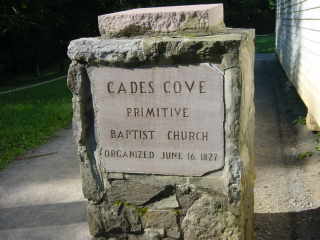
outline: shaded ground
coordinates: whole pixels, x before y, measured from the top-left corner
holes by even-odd
[[[58,132],[50,142],[33,151],[28,153],[23,159],[15,161],[6,169],[0,172],[0,240],[86,240],[90,239],[86,222],[86,203],[82,195],[79,168],[73,145],[71,129],[65,129]]]
[[[302,125],[292,125],[293,121],[305,113],[305,109],[286,80],[273,55],[258,55],[256,63],[256,113],[257,179],[255,193],[256,230],[258,240],[320,240],[320,190],[319,186],[320,178],[320,156],[314,150],[315,136]],[[85,201],[82,196],[78,164],[73,145],[71,129],[65,129],[58,132],[50,142],[27,154],[23,159],[15,161],[6,169],[0,172],[0,240],[86,240],[90,239],[86,222]],[[302,159],[299,155],[310,150],[314,152],[313,157]]]
[[[296,94],[294,89],[287,81],[274,56],[270,55],[258,55],[256,63],[256,124],[257,178],[255,192],[255,204],[257,239],[288,240],[313,240],[320,239],[320,189],[319,185],[320,179],[320,155],[314,150],[316,135],[309,131],[301,124],[294,124],[295,120],[303,117],[306,111]],[[313,157],[304,157],[306,152],[313,152]]]

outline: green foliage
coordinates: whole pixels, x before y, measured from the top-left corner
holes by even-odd
[[[1,54],[0,57],[0,65],[4,65],[6,72],[15,74],[19,72],[32,72],[36,73],[40,70],[57,61],[66,57],[66,49],[70,40],[83,36],[93,36],[98,34],[97,23],[97,16],[105,6],[101,1],[93,1],[57,0],[53,1],[47,0],[34,0],[30,1],[26,0],[18,1],[6,0],[2,0],[0,10],[0,34],[3,44],[0,45]]]
[[[304,160],[311,157],[312,155],[313,157],[313,152],[307,151],[308,152],[303,152],[298,154],[297,159],[300,160]]]
[[[143,216],[148,212],[148,208],[146,207],[136,207],[136,212],[137,210],[138,215],[142,217]]]
[[[114,203],[114,205],[118,207],[122,205],[124,203],[122,201],[118,200],[117,199]]]
[[[268,0],[268,6],[269,10],[275,10],[276,8],[276,0]]]
[[[174,209],[172,210],[175,214],[175,215],[179,216],[182,215],[182,210],[180,209]]]
[[[275,38],[274,34],[270,34],[272,35],[267,35],[257,36],[256,39],[256,52],[259,53],[273,53],[275,50]]]
[[[298,118],[293,121],[293,124],[298,125],[298,124],[301,125],[306,125],[306,118],[302,116],[299,116]]]
[[[82,37],[98,35],[97,16],[103,14],[140,7],[199,4],[216,3],[223,3],[225,11],[225,21],[227,26],[232,27],[237,27],[256,28],[258,34],[274,32],[275,19],[274,0],[263,0],[259,1],[253,0],[165,0],[95,0],[91,1],[83,0],[31,0],[2,0],[0,7],[0,34],[2,41],[0,48],[1,52],[0,59],[0,72],[3,67],[6,72],[15,74],[19,72],[32,72],[37,73],[50,64],[66,57],[66,50],[70,40]]]
[[[138,215],[142,217],[143,216],[148,212],[148,208],[147,207],[143,207],[137,206],[128,202],[123,201],[119,200],[116,200],[113,204],[118,207],[120,207],[122,205],[128,208],[131,208],[135,210]]]
[[[4,95],[0,95],[0,110],[1,114],[0,119],[0,169],[5,167],[11,161],[28,150],[46,142],[59,128],[65,127],[70,124],[72,115],[71,100],[71,94],[66,85],[66,80],[62,79],[52,83],[14,93]]]

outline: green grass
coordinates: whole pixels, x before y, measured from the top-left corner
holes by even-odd
[[[275,38],[274,34],[270,34],[270,35],[257,36],[256,39],[256,52],[259,53],[274,53],[275,49]]]
[[[44,143],[59,129],[69,125],[72,117],[71,94],[67,88],[65,78],[55,82],[10,94],[0,95],[0,170],[8,165],[8,163],[29,150]]]

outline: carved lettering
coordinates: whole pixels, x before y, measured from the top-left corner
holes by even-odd
[[[199,176],[222,168],[224,164],[224,124],[225,120],[224,103],[224,94],[223,74],[209,64],[201,64],[197,65],[157,67],[124,68],[112,67],[102,67],[88,66],[88,74],[91,82],[95,122],[97,144],[95,155],[102,165],[110,172],[119,172],[193,176]]]
[[[208,133],[206,130],[205,132],[201,131],[193,131],[175,130],[169,130],[167,133],[167,138],[168,140],[179,141],[208,141]]]
[[[185,107],[135,107],[127,107],[126,110],[126,116],[129,118],[133,117],[134,118],[149,118],[147,119],[156,118],[188,118],[190,115],[189,111],[190,112],[189,108]]]
[[[110,131],[110,135],[111,139],[116,139],[120,140],[123,139],[142,140],[152,140],[154,137],[155,130],[149,130],[133,129],[129,129],[121,130],[111,129]]]
[[[154,82],[152,81],[147,81],[149,82],[144,81],[134,82],[136,81],[125,82],[109,81],[107,84],[107,93],[112,94],[150,94],[154,93]]]
[[[129,94],[133,95],[138,94],[151,94],[156,93],[155,85],[154,81],[134,81],[126,82],[109,81],[107,84],[107,93],[112,94]],[[197,93],[202,94],[207,93],[206,88],[206,81],[198,81],[192,80],[194,81],[164,81],[161,88],[157,90],[164,94],[173,95],[188,94]]]

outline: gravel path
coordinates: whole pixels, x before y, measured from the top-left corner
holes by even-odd
[[[304,116],[306,111],[296,94],[293,87],[288,83],[274,56],[270,55],[258,55],[256,63],[256,115],[257,175],[255,193],[256,228],[258,240],[320,240],[320,234],[320,189],[319,185],[320,179],[320,156],[314,149],[316,136],[303,125],[294,125],[293,121],[300,116]],[[303,159],[297,156],[310,151],[314,152],[312,157]]]

